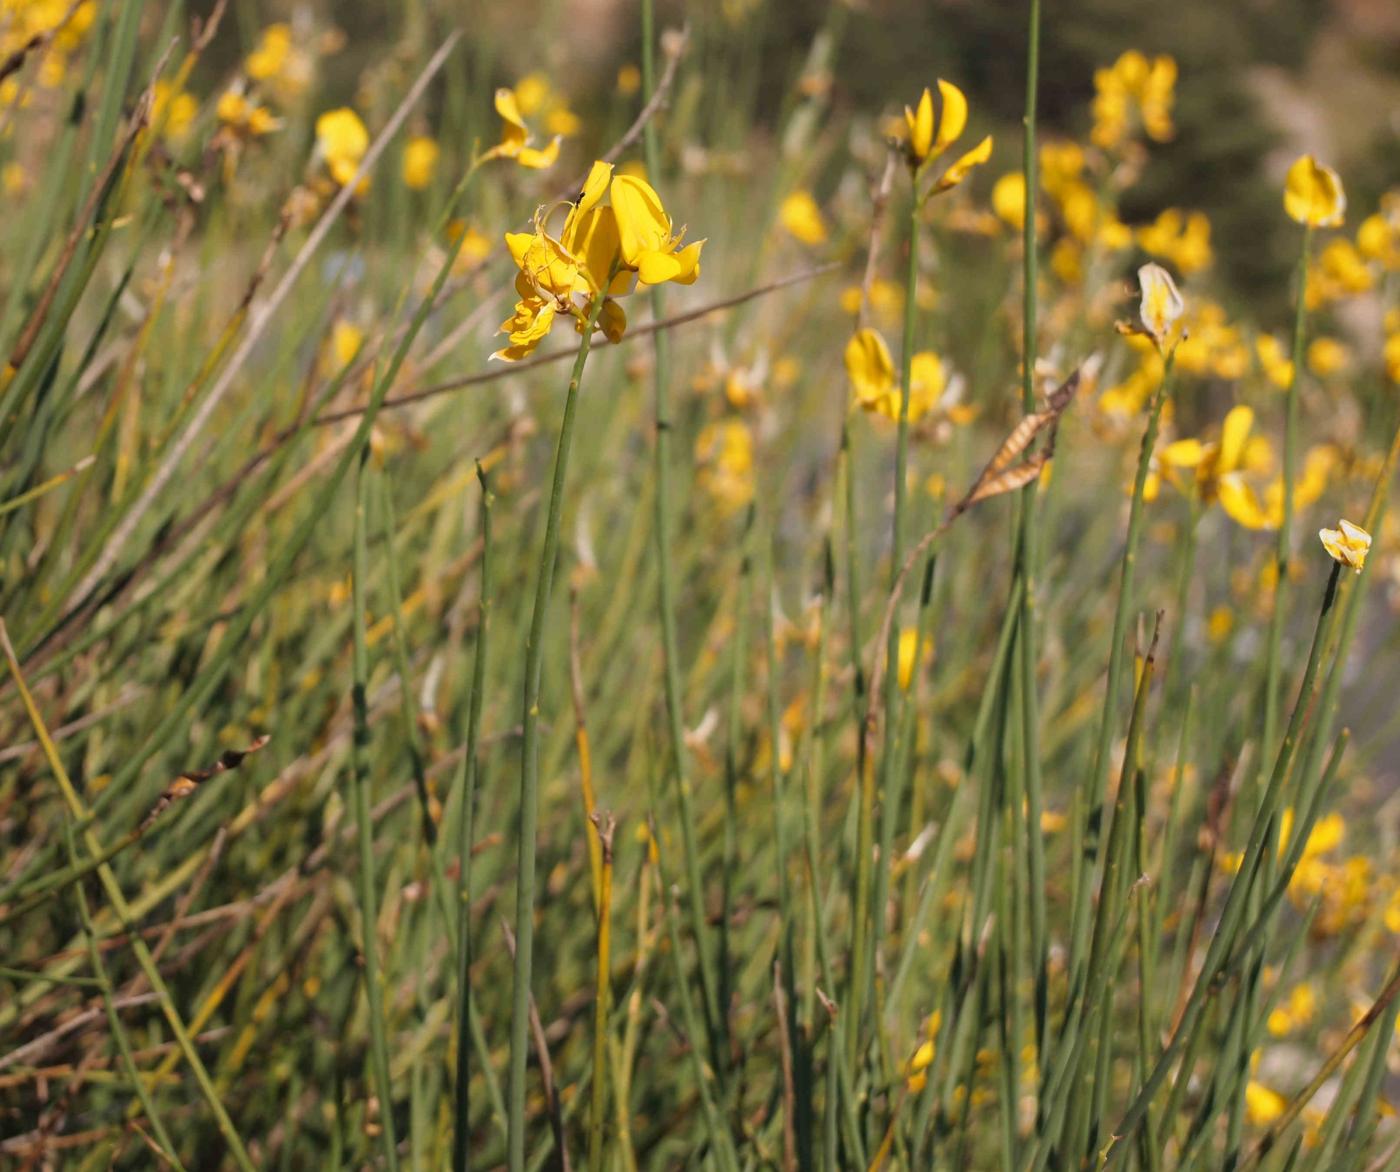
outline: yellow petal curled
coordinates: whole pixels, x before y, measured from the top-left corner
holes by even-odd
[[[1315,227],[1338,226],[1343,222],[1346,206],[1345,195],[1340,178],[1334,170],[1317,162],[1311,155],[1302,155],[1289,169],[1285,183],[1284,204],[1286,213],[1297,222]]]
[[[1319,537],[1329,555],[1337,562],[1359,573],[1363,567],[1372,542],[1371,535],[1359,526],[1342,518],[1337,529],[1323,529],[1319,531]]]
[[[867,410],[876,409],[882,400],[893,393],[896,387],[896,378],[890,353],[884,339],[878,331],[868,327],[857,330],[848,343],[844,354],[846,368],[858,402]]]

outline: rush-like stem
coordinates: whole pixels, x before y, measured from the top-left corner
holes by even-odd
[[[1292,344],[1292,372],[1287,396],[1283,456],[1283,483],[1282,516],[1277,538],[1275,566],[1276,578],[1266,660],[1264,730],[1259,758],[1261,762],[1274,752],[1281,704],[1281,644],[1286,605],[1289,555],[1291,545],[1297,475],[1297,454],[1299,419],[1299,396],[1303,365],[1306,324],[1306,282],[1312,235],[1312,226],[1304,226],[1295,276],[1295,311]]]
[[[474,837],[474,806],[480,766],[480,733],[491,608],[493,559],[492,536],[492,495],[487,472],[478,461],[477,470],[481,489],[480,532],[482,545],[476,645],[464,743],[464,754],[457,781],[460,797],[457,850],[459,873],[458,900],[458,1001],[453,1168],[457,1172],[467,1172],[470,1156],[470,1068],[468,1062],[469,1047],[474,1043],[475,1011],[470,985],[471,945],[471,860]],[[489,1063],[483,1061],[483,1071],[491,1086],[495,1079]]]
[[[606,298],[594,297],[569,382],[556,451],[552,484],[547,510],[545,534],[537,570],[536,590],[526,649],[522,726],[522,758],[517,895],[514,932],[516,937],[507,1097],[508,1115],[508,1165],[512,1172],[523,1172],[525,1161],[526,1070],[530,1043],[530,995],[533,951],[539,756],[539,704],[543,655],[543,630],[551,598],[559,541],[559,527],[580,383],[591,346],[592,333]]]
[[[367,517],[369,482],[367,464],[370,454],[368,446],[362,449],[357,470],[352,569],[353,657],[352,695],[354,718],[352,745],[352,785],[359,854],[358,881],[362,940],[361,944],[370,1034],[370,1071],[379,1103],[378,1121],[385,1164],[392,1172],[398,1167],[397,1146],[383,996],[376,935],[378,915],[368,757],[369,731],[367,694],[368,666],[364,589],[367,572]]]
[[[705,1022],[717,1074],[723,1078],[722,1052],[725,1015],[718,1001],[718,988],[707,940],[703,885],[689,778],[674,598],[672,480],[672,420],[669,390],[669,339],[663,330],[654,336],[655,472],[656,489],[654,503],[658,566],[658,606],[661,623],[668,730],[681,824],[686,878],[688,917],[697,955]],[[644,0],[641,7],[643,100],[649,100],[656,87],[654,0]],[[656,183],[661,165],[655,119],[648,121],[643,132],[645,161],[649,180]],[[664,320],[664,297],[660,286],[652,288],[653,317]]]

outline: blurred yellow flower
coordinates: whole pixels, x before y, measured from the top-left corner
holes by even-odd
[[[754,471],[753,438],[749,427],[739,418],[707,423],[699,432],[695,446],[695,455],[698,466],[697,483],[717,504],[725,514],[733,514],[750,502],[754,494]]]
[[[846,346],[844,358],[847,373],[853,387],[857,403],[867,410],[875,410],[892,396],[898,399],[898,382],[888,347],[879,331],[867,327],[857,330]]]
[[[543,169],[552,166],[558,157],[562,137],[556,133],[545,148],[537,148],[530,145],[531,137],[521,110],[517,91],[502,86],[495,92],[494,106],[502,121],[502,141],[484,154],[483,159],[508,158],[529,169]]]
[[[404,148],[402,164],[402,174],[405,185],[413,190],[422,190],[427,188],[432,182],[440,156],[439,144],[431,137],[419,135],[410,139]]]
[[[1282,344],[1272,335],[1260,335],[1256,340],[1256,352],[1260,366],[1269,381],[1279,388],[1286,390],[1291,385],[1293,377],[1293,363],[1285,354]]]
[[[198,104],[194,97],[187,92],[174,93],[170,84],[164,80],[157,80],[153,89],[153,100],[151,123],[159,135],[168,141],[177,142],[184,137],[198,112]]]
[[[1266,1022],[1269,1033],[1277,1037],[1282,1037],[1311,1022],[1316,1010],[1316,997],[1311,985],[1304,981],[1293,988],[1286,999],[1276,1006],[1270,1013]]]
[[[354,324],[339,318],[332,329],[330,352],[337,370],[346,366],[353,361],[360,349],[363,342],[363,332]]]
[[[617,92],[622,96],[627,97],[633,96],[639,91],[641,83],[641,72],[637,65],[628,62],[619,68],[616,81]]]
[[[991,194],[991,205],[996,215],[1009,226],[1018,231],[1024,229],[1026,182],[1024,174],[1018,171],[1002,175],[994,184]]]
[[[1320,529],[1319,537],[1327,552],[1336,561],[1360,574],[1372,541],[1371,535],[1359,526],[1343,518],[1338,529]]]
[[[245,69],[248,77],[269,87],[278,99],[284,102],[291,101],[306,91],[312,80],[312,58],[307,52],[296,44],[291,26],[282,21],[268,26],[261,33],[257,44],[246,60]]]
[[[1252,1125],[1265,1126],[1280,1118],[1287,1106],[1287,1101],[1277,1092],[1251,1079],[1246,1084],[1246,1115]]]
[[[914,627],[902,629],[899,635],[897,665],[898,683],[901,690],[908,690],[912,682],[920,642],[919,631]]]
[[[1334,170],[1317,162],[1311,155],[1302,155],[1290,168],[1287,174],[1284,193],[1284,207],[1288,215],[1297,222],[1314,227],[1338,226],[1343,222],[1346,206],[1345,196],[1341,180]]]
[[[1306,361],[1310,370],[1319,377],[1326,378],[1339,373],[1347,368],[1350,362],[1350,355],[1345,345],[1335,338],[1327,337],[1318,337],[1311,342],[1306,351]]]
[[[1139,51],[1129,49],[1110,67],[1097,69],[1094,76],[1095,96],[1092,106],[1093,126],[1091,137],[1094,144],[1106,150],[1118,149],[1131,135],[1139,125],[1148,138],[1158,142],[1168,141],[1173,135],[1172,110],[1177,72],[1176,60],[1164,55],[1149,59]]]
[[[348,184],[354,176],[369,146],[368,132],[358,115],[347,106],[322,113],[318,118],[315,129],[317,154],[324,160],[333,179],[342,187]]]
[[[811,193],[805,190],[797,190],[786,196],[780,204],[779,219],[784,228],[799,242],[809,245],[818,245],[826,241],[828,232],[819,208]]]
[[[483,263],[491,253],[493,246],[489,238],[473,226],[460,219],[454,219],[448,223],[445,234],[449,243],[454,243],[461,237],[461,243],[453,270],[464,273],[473,271]]]
[[[1174,208],[1165,209],[1151,224],[1137,231],[1137,242],[1149,255],[1168,261],[1184,276],[1188,276],[1209,266],[1213,259],[1210,222],[1204,213],[1197,211],[1186,213]]]
[[[280,128],[281,122],[265,107],[258,105],[247,97],[239,87],[235,86],[222,93],[216,105],[216,115],[223,127],[241,137],[262,137]]]

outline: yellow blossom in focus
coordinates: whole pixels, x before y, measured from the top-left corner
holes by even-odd
[[[1137,230],[1137,243],[1151,256],[1168,261],[1184,276],[1188,276],[1209,266],[1212,262],[1211,231],[1209,220],[1204,213],[1197,211],[1186,213],[1174,208],[1165,209],[1150,225]]]
[[[440,149],[437,142],[430,137],[419,135],[410,139],[404,148],[402,164],[402,175],[405,185],[413,190],[424,190],[431,184],[440,156]]]
[[[968,105],[964,93],[952,83],[940,79],[936,82],[940,100],[936,112],[931,89],[925,88],[915,109],[905,108],[904,144],[911,169],[921,173],[924,168],[944,155],[965,130],[968,118]],[[990,156],[993,140],[988,136],[949,165],[932,189],[934,193],[948,190],[962,182],[973,167],[985,162]]]
[[[1323,529],[1319,531],[1319,537],[1327,552],[1336,561],[1360,574],[1372,542],[1371,536],[1366,530],[1343,518],[1338,529]]]
[[[1091,137],[1094,144],[1106,150],[1114,150],[1122,146],[1139,126],[1152,141],[1165,142],[1173,137],[1174,129],[1171,116],[1177,72],[1176,62],[1170,56],[1160,56],[1150,59],[1137,50],[1128,50],[1110,67],[1097,69],[1094,76],[1095,94],[1092,107],[1093,125]]]
[[[1311,155],[1303,155],[1290,167],[1285,181],[1284,206],[1288,215],[1297,222],[1314,227],[1338,226],[1343,222],[1346,206],[1345,195],[1340,178],[1334,170],[1317,162]]]
[[[685,228],[673,233],[673,224],[656,191],[644,180],[626,174],[613,177],[610,193],[625,267],[636,272],[641,284],[654,285],[669,281],[684,285],[692,284],[699,276],[703,239],[684,246]]]
[[[819,208],[811,193],[805,190],[797,190],[786,196],[779,207],[779,219],[784,228],[802,244],[817,245],[826,241],[828,233]]]
[[[324,160],[333,179],[343,187],[352,180],[369,146],[369,135],[359,116],[349,107],[341,107],[321,114],[316,121],[316,148],[318,156]]]

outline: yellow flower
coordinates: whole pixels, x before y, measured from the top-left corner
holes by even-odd
[[[1284,207],[1288,215],[1297,222],[1316,227],[1338,226],[1343,222],[1346,206],[1345,196],[1341,180],[1334,170],[1317,162],[1311,155],[1302,155],[1290,168],[1287,174],[1284,193]]]
[[[318,117],[315,128],[317,153],[325,161],[333,179],[342,186],[347,185],[354,176],[369,146],[368,132],[358,115],[348,107],[341,107],[324,113]]]
[[[557,240],[546,231],[547,212],[538,212],[532,232],[506,234],[506,244],[520,271],[515,284],[520,298],[513,315],[501,327],[511,343],[493,356],[510,361],[525,357],[549,331],[558,312],[570,315],[582,331],[597,297],[604,297],[595,325],[613,342],[620,340],[626,328],[626,314],[614,299],[631,292],[633,271],[642,283],[652,284],[671,279],[688,285],[698,277],[701,241],[681,249],[657,195],[642,179],[614,174],[612,164],[595,161],[577,202],[570,207]],[[611,206],[602,206],[604,194],[610,194]]]
[[[169,83],[163,80],[157,80],[153,91],[152,124],[166,141],[177,142],[184,137],[198,112],[198,102],[187,92],[174,93]]]
[[[897,664],[898,683],[901,690],[908,690],[912,682],[919,646],[919,633],[917,628],[904,628],[899,634]]]
[[[857,331],[847,344],[844,357],[846,369],[858,403],[867,410],[878,410],[893,397],[896,402],[894,410],[898,413],[898,383],[889,350],[882,336],[877,330],[867,327]]]
[[[707,423],[696,437],[695,454],[699,468],[697,480],[701,488],[714,499],[724,514],[731,515],[747,505],[754,496],[754,471],[753,438],[749,427],[739,418]]]
[[[923,351],[915,354],[911,360],[909,418],[910,422],[915,422],[935,409],[942,399],[948,384],[947,375],[941,358],[933,351]],[[895,405],[897,422],[898,401]]]
[[[992,189],[991,196],[991,206],[996,215],[1005,223],[1016,231],[1024,229],[1026,182],[1024,174],[1018,171],[1008,173],[998,178]]]
[[[811,193],[805,190],[797,190],[785,197],[780,206],[779,219],[785,229],[802,244],[818,245],[826,241],[828,233],[819,208]]]
[[[515,160],[520,166],[532,169],[543,169],[552,166],[559,154],[561,136],[556,134],[545,148],[530,147],[531,137],[520,108],[517,91],[503,87],[496,90],[494,102],[495,108],[503,123],[501,142],[486,152],[484,159],[507,158]]]
[[[637,272],[640,283],[651,285],[672,281],[684,285],[692,284],[699,276],[701,251],[704,239],[682,247],[685,230],[673,234],[671,221],[654,189],[644,180],[633,176],[619,175],[612,179],[610,194],[625,266]]]
[[[641,83],[641,72],[637,65],[628,62],[619,68],[616,81],[617,92],[623,97],[631,97],[639,91]]]
[[[1319,531],[1319,537],[1327,552],[1335,561],[1360,573],[1373,540],[1368,532],[1348,520],[1342,519],[1339,523],[1339,529],[1323,529]]]
[[[1141,325],[1160,351],[1172,329],[1180,318],[1184,310],[1184,302],[1170,274],[1154,262],[1139,267],[1138,274],[1141,297],[1140,308]]]
[[[1169,141],[1174,131],[1171,114],[1177,73],[1177,64],[1170,56],[1159,56],[1150,60],[1137,50],[1128,50],[1111,67],[1095,70],[1095,96],[1092,107],[1093,122],[1092,141],[1104,150],[1115,150],[1131,136],[1135,126],[1139,126],[1148,137],[1157,142]]]
[[[1316,1007],[1316,997],[1310,984],[1303,982],[1292,989],[1287,999],[1272,1010],[1267,1020],[1267,1027],[1272,1036],[1281,1037],[1312,1021]]]
[[[1250,1123],[1256,1126],[1265,1126],[1280,1118],[1287,1106],[1287,1102],[1281,1094],[1251,1079],[1246,1084],[1246,1113]]]
[[[968,119],[968,107],[966,97],[959,88],[939,78],[940,107],[936,114],[931,89],[925,88],[915,109],[905,108],[905,146],[911,167],[918,170],[942,156],[963,133]],[[973,167],[990,158],[992,138],[988,136],[952,163],[933,187],[934,192],[946,191],[962,182]]]
[[[248,57],[245,66],[248,76],[254,80],[263,81],[275,77],[283,71],[292,53],[292,31],[288,24],[279,21],[262,30],[258,44]]]
[[[435,140],[426,136],[415,136],[409,140],[404,149],[402,165],[403,180],[406,186],[413,190],[423,190],[431,184],[440,156],[440,148]]]
[[[1163,210],[1153,223],[1137,231],[1137,242],[1148,254],[1169,261],[1185,277],[1209,266],[1213,259],[1210,222],[1206,215],[1198,211],[1186,214],[1175,208]]]
[[[352,323],[339,319],[335,323],[332,331],[330,349],[337,370],[349,365],[357,355],[363,342],[363,332]]]
[[[216,115],[223,126],[237,135],[251,137],[261,137],[280,128],[281,122],[265,108],[249,100],[239,87],[235,87],[223,92],[216,105]]]
[[[1348,366],[1350,358],[1347,348],[1337,339],[1328,337],[1320,337],[1313,340],[1306,351],[1306,359],[1309,369],[1322,378],[1327,378],[1340,372]]]
[[[1293,363],[1285,354],[1282,344],[1273,335],[1260,335],[1256,340],[1256,352],[1260,366],[1270,382],[1280,389],[1288,389],[1293,379]]]

